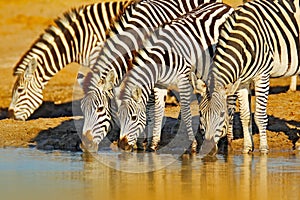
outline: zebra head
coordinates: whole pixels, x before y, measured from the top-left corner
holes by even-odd
[[[9,117],[18,120],[25,120],[42,104],[43,100],[43,96],[42,92],[43,88],[42,80],[39,79],[37,74],[38,72],[37,68],[39,63],[35,57],[25,60],[21,63],[26,65],[25,71],[18,71],[14,73],[17,75],[17,79],[14,85],[12,92],[12,98],[11,103],[8,110]]]
[[[226,135],[228,126],[226,122],[227,122],[228,116],[225,93],[219,92],[214,92],[211,94],[207,93],[203,97],[202,101],[201,101],[199,106],[200,118],[200,130],[204,135],[204,140],[200,152],[201,155],[212,155],[216,154],[217,150],[217,144],[220,139]]]
[[[200,154],[205,155],[209,154],[210,155],[214,155],[217,151],[217,144],[220,138],[226,135],[228,126],[227,122],[228,116],[226,101],[227,94],[224,89],[220,89],[214,90],[213,89],[209,90],[206,83],[202,79],[198,78],[194,72],[191,72],[190,76],[192,85],[194,89],[194,92],[199,94],[203,97],[199,105],[200,123],[200,131],[204,136],[204,141],[201,147]]]
[[[84,89],[85,95],[81,102],[81,107],[84,117],[84,121],[82,133],[81,137],[82,141],[82,146],[83,150],[87,150],[91,152],[95,152],[98,151],[98,146],[111,129],[113,124],[118,124],[116,117],[117,108],[114,100],[113,81],[114,77],[114,73],[109,73],[104,79],[100,79],[96,84],[94,77],[95,77],[95,72],[90,72],[84,77],[84,81],[81,81],[82,77],[78,77],[78,81]],[[85,84],[88,82],[90,85]]]
[[[142,102],[142,92],[141,88],[137,87],[133,89],[131,94],[131,98],[126,100],[122,100],[122,102],[120,106],[119,107],[118,117],[120,122],[120,134],[119,147],[120,147],[124,150],[132,150],[134,145],[135,145],[138,137],[140,133],[142,133],[144,129],[145,131],[146,121],[146,110],[144,105]]]
[[[111,111],[110,98],[107,98],[106,94],[98,90],[94,90],[87,93],[81,102],[81,107],[84,117],[84,123],[82,133],[82,138],[81,136],[83,146],[80,146],[85,150],[92,152],[98,151],[98,145],[108,133],[111,127],[111,119],[112,121]]]
[[[236,92],[240,86],[240,80],[238,80],[233,83],[223,84],[211,84],[210,88],[206,88],[206,92],[199,106],[200,114],[200,128],[205,134],[204,141],[201,147],[200,154],[205,155],[209,154],[210,155],[214,155],[217,151],[217,144],[220,139],[226,135],[228,131],[230,118],[229,113],[229,108],[227,105],[229,100],[231,99],[227,97],[232,97]],[[211,81],[213,82],[217,80]]]

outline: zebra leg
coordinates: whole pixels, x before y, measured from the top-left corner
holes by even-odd
[[[255,114],[254,118],[259,130],[260,138],[260,146],[259,148],[261,153],[268,153],[269,150],[267,142],[267,136],[266,131],[268,120],[267,114],[266,111],[267,102],[269,90],[269,75],[262,75],[260,78],[255,81],[255,87],[256,103]]]
[[[118,107],[115,99],[112,99],[111,102],[111,115],[112,119],[111,128],[109,135],[109,139],[111,142],[118,141],[120,133],[120,125],[118,115],[117,117]]]
[[[227,97],[228,113],[228,118],[229,116],[228,123],[227,138],[229,147],[231,148],[231,144],[233,139],[233,123],[234,115],[236,107],[236,95],[231,95]]]
[[[247,153],[252,152],[254,147],[253,148],[252,129],[251,109],[251,96],[249,91],[249,87],[245,87],[238,90],[237,93],[240,109],[240,117],[242,125],[244,137],[244,142],[243,153]]]
[[[180,78],[179,77],[180,81],[178,84],[179,93],[180,97],[180,110],[182,115],[181,116],[186,127],[189,141],[191,142],[191,144],[188,150],[188,151],[192,152],[196,152],[197,148],[197,142],[194,135],[192,125],[192,118],[190,104],[192,92],[192,88],[188,79],[186,78]]]
[[[154,123],[152,139],[151,143],[148,139],[148,145],[147,149],[151,151],[155,151],[157,148],[160,141],[162,125],[163,118],[164,114],[165,104],[165,98],[167,94],[167,90],[165,89],[154,88],[154,95],[155,99],[154,110]]]
[[[147,149],[151,142],[152,138],[153,129],[155,121],[154,113],[155,111],[155,95],[154,90],[152,90],[150,96],[149,94],[149,99],[146,106],[146,113],[147,119],[146,123],[145,132],[147,139]],[[141,136],[140,136],[137,142],[138,148],[143,147],[144,137],[142,142],[141,138],[142,140]]]
[[[296,91],[297,85],[297,76],[299,75],[295,75],[291,77],[290,88],[289,86],[289,91]]]

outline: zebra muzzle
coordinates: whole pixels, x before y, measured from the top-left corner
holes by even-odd
[[[205,139],[202,144],[199,154],[202,156],[208,156],[212,157],[216,154],[218,149],[216,144],[214,140],[215,139],[211,139],[209,140]]]
[[[9,108],[8,111],[7,116],[8,114],[8,118],[14,119],[15,118],[14,113],[14,109]]]
[[[93,137],[91,131],[92,130],[89,130],[87,131],[82,134],[82,139],[81,137],[82,143],[80,146],[81,148],[84,152],[97,152],[98,150],[98,144],[94,142],[93,141]]]
[[[125,136],[121,138],[118,142],[118,146],[122,149],[126,151],[131,151],[133,150],[133,146],[131,145],[129,145],[128,141],[127,136]]]
[[[15,114],[15,110],[13,108],[9,108],[8,111],[7,115],[8,117],[8,118],[17,120],[21,120],[25,121],[25,119],[21,118],[17,118]]]

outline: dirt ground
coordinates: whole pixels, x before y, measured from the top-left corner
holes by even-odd
[[[7,119],[7,110],[9,106],[11,98],[11,91],[15,80],[12,74],[12,70],[15,64],[48,25],[54,22],[52,20],[70,8],[97,1],[70,0],[66,1],[50,0],[34,0],[30,1],[20,0],[15,0],[11,1],[0,1],[0,70],[0,137],[0,147],[36,147],[39,149],[51,150],[55,149],[77,151],[79,147],[80,140],[74,122],[79,125],[83,118],[79,116],[73,116],[72,111],[72,105],[79,105],[79,99],[73,99],[73,89],[77,72],[80,67],[76,64],[72,64],[68,66],[54,77],[49,83],[44,91],[44,103],[34,114],[30,119],[24,122]],[[268,139],[270,150],[275,151],[282,150],[287,151],[292,150],[293,146],[298,145],[299,133],[295,128],[289,128],[288,124],[296,127],[300,127],[300,86],[296,92],[287,92],[290,79],[273,79],[271,82],[271,87],[268,105],[268,114],[269,118],[268,133]],[[242,145],[242,134],[241,127],[237,119],[238,113],[235,122],[235,139],[233,143],[233,147],[235,151],[240,152]],[[179,107],[169,105],[166,110],[167,127],[174,126],[169,123],[176,123]],[[258,134],[254,134],[255,149],[258,148],[259,141]],[[193,115],[197,114],[197,106],[193,105]],[[163,134],[167,135],[168,128],[164,128]],[[238,5],[236,1],[230,5]]]

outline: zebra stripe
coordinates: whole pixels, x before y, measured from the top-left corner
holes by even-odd
[[[227,123],[227,119],[222,114],[226,108],[226,98],[234,93],[234,91],[249,88],[249,83],[253,81],[255,86],[256,104],[255,117],[255,121],[258,127],[260,135],[260,151],[264,153],[268,152],[266,129],[268,121],[266,111],[267,102],[269,87],[269,79],[272,77],[283,77],[295,75],[300,73],[300,42],[299,38],[300,10],[299,0],[292,1],[290,0],[274,1],[270,0],[257,0],[249,2],[238,8],[225,24],[220,34],[220,38],[214,59],[212,72],[208,82],[208,89],[207,102],[203,107],[203,121],[207,121],[206,134],[206,143],[216,143],[222,134],[220,127]],[[244,137],[248,144],[244,144],[245,152],[249,152],[253,146],[251,136],[244,133]],[[219,109],[215,104],[223,104]],[[210,150],[203,149],[204,153]],[[218,100],[215,96],[221,96]]]
[[[55,26],[51,26],[45,30],[18,62],[14,68],[14,75],[18,77],[14,85],[12,93],[12,100],[9,107],[9,111],[12,117],[19,120],[25,120],[41,105],[43,97],[42,92],[45,86],[51,78],[53,76],[68,64],[72,62],[76,62],[82,65],[89,65],[89,54],[95,46],[102,45],[106,37],[106,33],[110,26],[110,22],[118,16],[128,5],[130,1],[122,1],[118,2],[107,2],[94,4],[81,7],[70,11],[63,14],[63,16],[55,20]],[[26,74],[31,76],[31,78],[25,77]]]
[[[188,8],[194,8],[203,3],[203,0],[192,0],[194,1],[176,0],[169,1],[167,0],[154,0],[152,1],[143,1],[138,4],[132,4],[118,20],[112,26],[111,32],[107,33],[110,35],[110,39],[106,41],[104,46],[98,57],[97,63],[92,68],[93,72],[91,78],[87,80],[88,86],[88,91],[99,90],[101,95],[97,98],[108,98],[106,92],[119,85],[120,81],[129,69],[127,67],[133,57],[134,52],[140,48],[143,40],[145,40],[154,28],[164,23],[169,22],[173,19],[183,15],[189,11]],[[92,126],[87,129],[83,130],[83,134],[91,130],[95,130],[91,135],[98,135],[97,131]],[[155,127],[161,127],[161,122],[155,121]],[[85,118],[85,122],[89,120],[90,116],[84,114]],[[82,109],[92,109],[92,106]],[[101,121],[97,121],[97,123],[101,123]],[[157,122],[160,125],[156,125]]]
[[[144,48],[138,51],[133,61],[132,65],[127,68],[132,68],[126,75],[124,80],[121,85],[121,90],[119,98],[121,102],[119,109],[119,116],[121,129],[120,138],[122,146],[126,146],[125,141],[131,146],[135,144],[137,137],[145,127],[145,118],[146,106],[150,95],[155,86],[166,87],[173,84],[179,88],[180,101],[183,120],[190,141],[194,142],[192,148],[195,148],[194,134],[192,128],[190,107],[191,93],[190,75],[191,71],[196,73],[200,77],[205,79],[210,62],[219,36],[219,31],[220,27],[233,10],[227,5],[219,3],[214,3],[210,4],[203,4],[188,14],[174,20],[170,23],[160,27],[154,32],[145,43]],[[155,135],[154,142],[158,143],[161,135]],[[164,113],[158,113],[161,115],[154,117],[162,119]],[[193,69],[193,65],[198,67]]]

